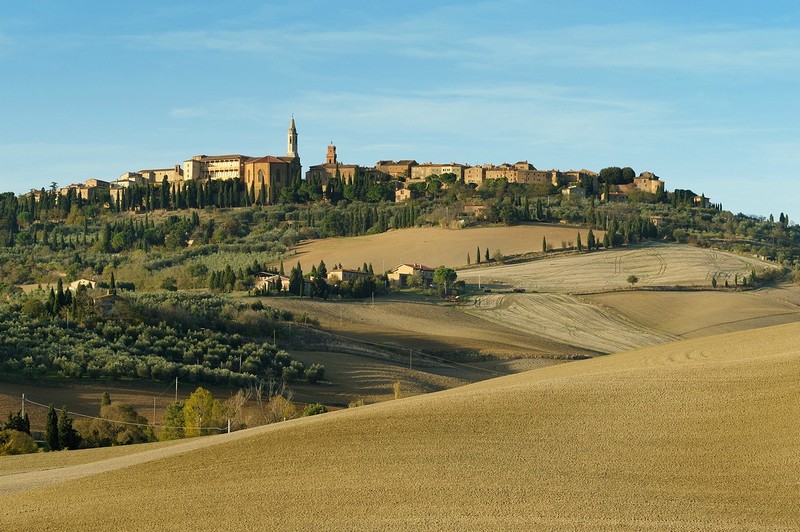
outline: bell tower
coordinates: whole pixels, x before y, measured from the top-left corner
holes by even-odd
[[[326,164],[336,164],[337,162],[336,147],[333,145],[329,145],[327,149]]]
[[[295,122],[293,117],[292,117],[290,125],[288,132],[288,157],[298,158],[298,134],[295,126]]]

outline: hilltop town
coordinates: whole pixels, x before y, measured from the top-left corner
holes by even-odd
[[[648,170],[637,175],[629,168],[612,168],[619,174],[608,177],[588,169],[575,170],[539,169],[527,161],[473,166],[454,162],[446,163],[418,162],[412,159],[378,161],[372,166],[339,162],[335,144],[328,145],[325,162],[310,166],[303,176],[298,146],[298,131],[293,117],[287,132],[287,155],[250,156],[239,154],[211,155],[196,155],[180,164],[164,167],[125,172],[116,180],[87,179],[84,183],[71,184],[56,190],[60,196],[72,195],[85,201],[94,201],[109,206],[130,204],[133,196],[143,209],[149,197],[157,195],[156,190],[167,188],[174,199],[190,183],[227,182],[236,183],[235,194],[243,199],[242,204],[265,205],[277,203],[283,189],[304,180],[310,188],[319,188],[325,198],[333,194],[337,186],[351,185],[358,180],[369,183],[382,183],[389,192],[382,198],[400,202],[417,197],[425,190],[426,181],[433,177],[440,178],[442,187],[456,181],[479,187],[489,181],[504,180],[508,183],[541,187],[541,191],[560,191],[563,195],[576,198],[595,196],[604,201],[626,202],[633,193],[659,195],[665,193],[665,181]],[[710,204],[706,197],[692,194],[692,200],[703,207]],[[40,200],[42,190],[31,190],[28,195]],[[151,192],[135,193],[137,187]]]

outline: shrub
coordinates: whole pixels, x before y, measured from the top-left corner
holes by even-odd
[[[28,434],[17,430],[7,429],[0,432],[0,455],[13,455],[35,453],[39,450],[33,438]]]
[[[306,406],[303,410],[302,414],[304,417],[322,414],[327,412],[327,408],[323,405],[319,403],[315,403]]]
[[[323,379],[324,375],[324,366],[320,364],[313,364],[305,370],[304,374],[306,379],[309,383],[314,384]]]

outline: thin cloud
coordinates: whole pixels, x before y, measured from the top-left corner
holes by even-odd
[[[188,119],[202,117],[207,115],[207,111],[203,108],[195,107],[182,107],[170,109],[169,114],[170,118],[184,119]]]

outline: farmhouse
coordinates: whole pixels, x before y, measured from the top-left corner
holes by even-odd
[[[69,289],[74,292],[81,286],[85,286],[89,289],[95,289],[97,284],[96,281],[85,279],[79,279],[74,281],[69,284]]]
[[[423,286],[429,286],[433,281],[434,269],[423,265],[414,263],[415,264],[402,264],[398,266],[388,274],[389,281],[394,284],[401,287],[408,286],[410,281],[417,277]]]
[[[99,309],[103,316],[108,316],[112,314],[117,304],[128,301],[124,298],[114,293],[109,293],[104,295],[94,298],[94,303]]]
[[[260,272],[255,277],[254,285],[256,290],[273,291],[271,290],[285,291],[289,291],[289,278],[278,274],[267,272]]]
[[[328,271],[327,279],[330,281],[354,281],[360,278],[366,278],[370,276],[369,272],[365,272],[358,270],[338,268]]]

